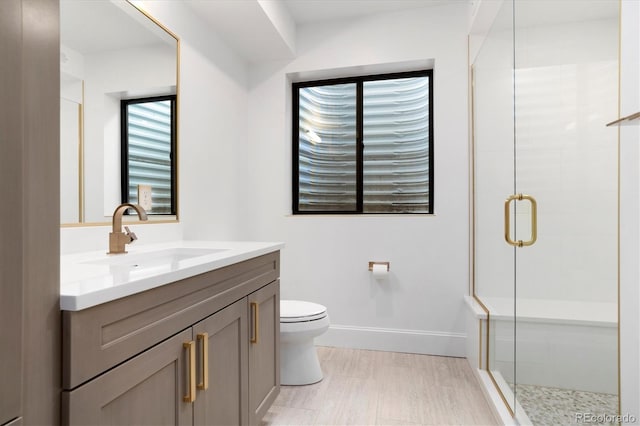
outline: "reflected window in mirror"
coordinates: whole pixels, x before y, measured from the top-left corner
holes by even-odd
[[[61,140],[64,144],[61,148],[61,220],[63,226],[110,224],[114,207],[123,201],[122,181],[122,148],[121,100],[157,96],[180,95],[178,82],[179,66],[179,39],[174,33],[130,2],[119,0],[60,0],[60,54]],[[169,197],[165,197],[168,207],[158,211],[151,219],[166,221],[177,221],[178,195],[174,176]],[[178,156],[177,147],[170,147],[173,155]],[[173,139],[177,139],[177,122]],[[161,194],[154,194],[159,201]]]
[[[176,148],[176,95],[121,100],[122,117],[121,179],[122,202],[140,204],[152,215],[176,215],[176,160],[174,155]]]

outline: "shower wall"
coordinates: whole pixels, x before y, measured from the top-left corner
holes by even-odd
[[[513,167],[503,166],[513,159],[514,123],[506,123],[513,100],[508,89],[515,90],[515,125],[517,190],[535,196],[538,202],[538,242],[524,251],[518,264],[518,298],[608,302],[617,302],[617,132],[604,124],[617,115],[617,48],[618,28],[617,17],[603,20],[532,26],[518,25],[515,37],[515,74],[508,74],[507,64],[499,63],[513,59],[511,31],[505,31],[504,46],[500,46],[500,37],[494,33],[489,47],[494,50],[495,62],[488,60],[492,52],[484,46],[481,55],[485,63],[493,62],[493,70],[485,67],[476,70],[476,112],[485,115],[476,121],[477,164],[486,170],[476,170],[478,185],[477,221],[485,224],[477,229],[476,263],[479,295],[493,297],[513,297],[513,265],[504,265],[502,251],[507,257],[511,249],[503,240],[501,210],[504,200],[512,191],[505,187],[506,180],[513,189]],[[529,203],[517,203],[517,238],[527,240],[529,233]],[[516,18],[527,13],[526,6],[516,3]],[[483,138],[483,126],[490,127],[491,138]]]
[[[618,19],[616,14],[612,19],[534,27],[518,26],[515,41],[515,100],[518,191],[533,194],[538,201],[538,243],[523,252],[518,264],[518,298],[616,302],[617,298],[617,131],[604,125],[617,115],[618,76],[617,71]],[[518,230],[528,236],[529,219],[518,220]],[[516,18],[529,14],[525,4],[520,12],[516,5]]]

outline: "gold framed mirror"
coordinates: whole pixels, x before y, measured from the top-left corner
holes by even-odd
[[[168,127],[171,131],[172,144],[162,153],[172,163],[161,165],[169,172],[133,184],[139,184],[147,190],[150,185],[152,195],[166,203],[166,192],[170,197],[171,208],[168,215],[165,208],[161,214],[150,214],[150,222],[177,221],[177,140],[178,136],[177,107],[179,96],[179,38],[156,20],[127,0],[96,0],[92,1],[60,0],[61,43],[60,50],[61,74],[60,90],[61,118],[61,186],[61,226],[103,225],[110,222],[114,208],[125,200],[135,202],[135,193],[122,195],[123,170],[128,171],[130,167],[123,158],[123,125],[127,120],[123,114],[122,101],[175,96],[175,103]]]

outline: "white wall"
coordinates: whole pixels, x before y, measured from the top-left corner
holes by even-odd
[[[640,126],[636,120],[635,125],[620,127],[620,201],[621,205],[620,220],[620,311],[621,415],[629,414],[635,416],[634,424],[640,424],[640,293],[639,288],[640,276]],[[622,37],[621,50],[621,88],[620,113],[621,117],[640,111],[640,2],[633,0],[622,0],[621,5],[622,9],[621,32]]]
[[[504,243],[502,204],[517,182],[515,192],[533,195],[538,200],[538,241],[531,247],[516,250],[518,298],[617,302],[617,131],[603,126],[617,114],[617,19],[516,28],[516,68],[515,81],[516,159],[514,171],[513,123],[511,111],[496,117],[496,99],[506,99],[501,104],[513,109],[513,78],[510,72],[504,74],[501,82],[495,80],[498,61],[483,57],[494,53],[513,61],[512,52],[497,47],[493,52],[484,45],[477,59],[484,66],[476,65],[477,221],[477,288],[481,296],[513,297],[513,249]],[[528,202],[518,202],[517,224],[518,239],[529,240],[530,213]],[[488,38],[496,47],[501,39],[499,33],[495,40]],[[494,86],[502,84],[502,90],[497,92]],[[498,92],[510,96],[499,98]],[[510,46],[511,39],[503,39]]]
[[[61,208],[60,215],[60,219],[61,223],[77,222],[79,218],[79,166],[79,104],[61,96],[60,103],[60,156],[61,160],[60,171],[60,204]]]
[[[529,249],[518,251],[518,298],[575,300],[617,303],[618,272],[617,268],[618,162],[616,145],[618,132],[605,126],[617,112],[618,67],[617,62],[618,22],[617,18],[537,28],[517,29],[516,103],[517,191],[535,195],[538,202],[538,242]],[[525,212],[517,224],[524,240],[529,233],[529,213]],[[612,10],[617,11],[617,4],[612,4]]]
[[[180,80],[178,160],[179,215],[186,239],[212,239],[217,240],[238,239],[243,225],[241,212],[244,206],[247,168],[246,161],[247,117],[247,75],[246,64],[218,37],[214,31],[186,6],[177,2],[135,1],[180,37],[181,60],[180,67]]]
[[[319,342],[328,344],[456,355],[464,354],[464,295],[468,285],[467,228],[468,208],[466,46],[467,5],[455,4],[353,20],[298,27],[297,59],[289,63],[273,63],[252,67],[248,123],[248,186],[245,194],[247,217],[243,237],[248,239],[285,241],[286,247],[282,253],[281,289],[283,298],[304,299],[327,305],[333,328]],[[382,63],[435,60],[434,77],[435,216],[345,216],[291,216],[291,90],[287,75],[323,70],[335,77],[337,67],[351,73],[359,66],[364,73]],[[391,261],[391,271],[387,282],[376,282],[367,270],[369,260]]]

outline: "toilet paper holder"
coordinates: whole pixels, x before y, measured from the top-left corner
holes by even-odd
[[[386,270],[389,271],[390,269],[390,262],[373,261],[369,261],[368,264],[368,269],[369,271],[373,271],[373,266],[376,265],[382,265],[386,266]]]

